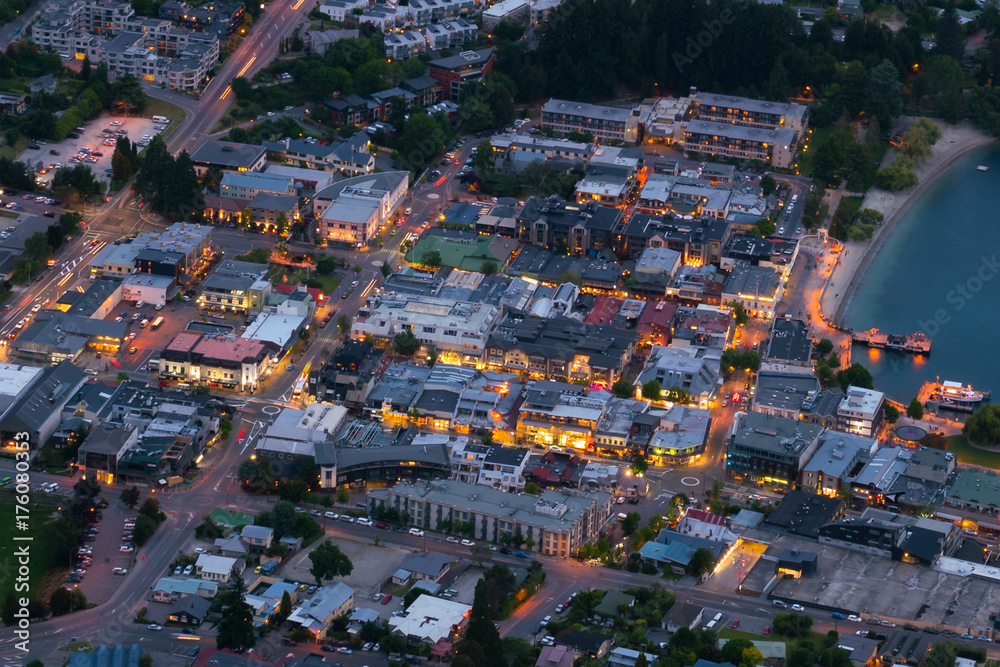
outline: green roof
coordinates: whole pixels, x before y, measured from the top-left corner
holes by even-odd
[[[501,268],[506,264],[511,254],[502,243],[494,243],[495,236],[479,235],[471,239],[467,233],[459,237],[448,237],[435,234],[424,234],[405,257],[412,263],[419,263],[421,258],[425,253],[436,250],[441,254],[442,267],[450,267],[473,272],[481,272],[483,264],[490,260]],[[515,249],[517,244],[511,241]]]
[[[215,508],[212,512],[210,516],[211,521],[219,525],[235,527],[249,525],[253,523],[253,516],[248,514],[233,511],[221,508]]]

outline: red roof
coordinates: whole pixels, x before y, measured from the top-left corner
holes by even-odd
[[[679,304],[667,301],[656,301],[647,303],[640,317],[636,326],[637,333],[642,334],[649,333],[655,328],[669,330],[673,322]]]
[[[279,284],[274,286],[273,291],[283,294],[291,294],[299,288],[300,283],[293,284]],[[306,290],[310,295],[315,303],[318,303],[326,298],[321,289],[307,287]]]
[[[721,515],[711,513],[705,510],[695,509],[689,509],[686,513],[685,517],[700,521],[714,525],[723,526],[725,525],[725,517]]]
[[[590,311],[584,319],[584,323],[589,324],[607,324],[611,322],[620,310],[623,303],[623,299],[607,296],[598,296],[595,300],[594,304]]]

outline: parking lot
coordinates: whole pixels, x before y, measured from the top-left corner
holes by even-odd
[[[158,124],[149,118],[116,116],[103,114],[82,127],[83,131],[78,138],[67,138],[60,143],[38,140],[22,153],[20,159],[39,172],[44,182],[51,184],[52,170],[83,163],[90,167],[98,178],[110,181],[110,176],[111,160],[115,145],[115,139],[101,136],[109,131],[124,131],[133,142],[140,142],[144,135],[154,136],[160,132],[153,127]]]
[[[781,580],[771,593],[777,597],[836,608],[895,620],[902,619],[962,628],[984,629],[992,626],[989,616],[996,606],[992,601],[1000,597],[1000,586],[985,580],[939,572],[928,567],[894,561],[884,557],[824,545],[819,554],[818,576]],[[800,541],[782,536],[777,542],[789,541],[788,549]]]

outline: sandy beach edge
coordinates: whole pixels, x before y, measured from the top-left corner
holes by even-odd
[[[830,321],[839,327],[844,314],[873,261],[898,224],[914,203],[924,196],[932,184],[941,177],[954,162],[979,149],[995,144],[998,140],[967,125],[955,127],[946,127],[942,129],[960,130],[969,135],[954,144],[949,143],[944,146],[945,150],[932,155],[917,167],[919,184],[908,191],[894,195],[899,199],[888,213],[876,234],[861,258],[855,265],[851,279],[838,304]],[[862,207],[881,208],[876,206],[869,206],[870,200],[887,192],[873,186],[866,195]],[[941,141],[949,140],[945,131]]]

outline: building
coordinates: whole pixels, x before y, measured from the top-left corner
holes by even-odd
[[[245,566],[240,559],[208,554],[200,554],[195,564],[195,574],[205,580],[228,584],[232,576],[240,576]]]
[[[623,220],[623,210],[601,205],[594,200],[581,204],[564,201],[554,196],[543,199],[531,197],[516,217],[516,232],[518,240],[563,254],[594,257],[602,251],[614,249],[614,232]]]
[[[645,450],[647,459],[654,465],[683,465],[696,463],[706,450],[712,422],[709,411],[705,409],[675,404],[659,417]],[[642,429],[642,425],[636,424],[632,434],[634,439]]]
[[[462,438],[451,447],[449,453],[452,469],[452,477],[458,481],[489,486],[497,490],[517,492],[522,491],[525,483],[524,474],[530,451],[522,448],[495,446],[487,446],[480,444],[470,443],[467,438]]]
[[[683,132],[683,151],[721,159],[736,158],[742,160],[755,160],[769,164],[773,167],[783,169],[792,168],[795,164],[795,157],[797,149],[795,131],[788,129],[761,129],[753,127],[701,120],[694,120],[689,122]]]
[[[587,325],[566,317],[543,318],[534,317],[516,321],[508,320],[498,326],[487,342],[484,361],[485,367],[491,370],[515,372],[523,371],[533,378],[571,381],[582,380],[604,383],[608,388],[622,375],[636,350],[637,336],[634,332],[606,325]]]
[[[564,136],[571,133],[590,135],[600,142],[605,143],[612,140],[616,140],[628,143],[637,143],[640,139],[641,124],[638,109],[630,109],[602,106],[563,100],[552,98],[542,108],[541,127],[550,129],[558,136]]]
[[[576,385],[547,381],[539,381],[528,388],[518,414],[517,429],[518,442],[545,447],[558,446],[570,451],[583,451],[595,446],[595,434],[605,409],[607,398],[601,395],[589,397]]]
[[[399,569],[409,573],[407,579],[412,578],[419,581],[427,581],[439,583],[449,570],[451,562],[449,557],[438,553],[423,551],[418,551],[408,555],[401,561]]]
[[[702,120],[747,127],[770,130],[785,129],[793,131],[798,138],[806,129],[808,121],[808,107],[794,103],[774,102],[749,98],[700,92],[692,89],[690,97],[693,115]]]
[[[773,269],[758,266],[744,265],[737,265],[733,269],[725,285],[722,296],[723,303],[728,304],[735,302],[740,303],[749,316],[765,319],[772,319],[784,292],[784,283],[780,274]]]
[[[702,622],[704,614],[704,608],[700,605],[677,601],[671,607],[666,613],[661,620],[661,628],[669,633],[673,633],[683,627],[693,631],[700,626]]]
[[[168,622],[191,627],[198,627],[207,616],[212,604],[209,600],[196,595],[191,596],[187,596],[176,601],[168,612],[167,618]]]
[[[30,455],[47,443],[59,427],[64,409],[85,383],[87,376],[67,360],[56,365],[43,368],[8,364],[0,364],[0,421],[1,451],[13,458],[17,442],[27,442],[31,444]]]
[[[73,652],[67,662],[68,667],[105,667],[112,665],[119,667],[139,667],[144,653],[138,643],[130,646],[119,645],[112,647],[103,643],[90,652]]]
[[[46,363],[57,363],[61,361],[74,361],[87,349],[105,353],[117,354],[126,335],[128,326],[125,322],[106,321],[52,310],[45,310],[38,313],[35,317],[10,344],[11,350],[19,358]]]
[[[813,345],[808,326],[804,321],[787,317],[775,317],[773,324],[765,356],[768,364],[776,364],[812,368],[812,357]]]
[[[630,447],[633,443],[631,437],[635,420],[649,409],[649,405],[647,401],[630,398],[610,397],[607,401],[593,436],[593,448],[600,454],[622,457],[645,453],[644,446],[638,451],[632,451]]]
[[[55,309],[74,315],[102,320],[107,318],[123,299],[122,282],[115,280],[106,280],[93,280],[85,292],[81,293],[75,290],[66,291],[58,300],[55,305]]]
[[[490,33],[496,26],[505,21],[522,24],[528,22],[531,3],[527,0],[502,0],[482,11],[482,28]]]
[[[713,218],[689,220],[667,216],[657,216],[636,213],[632,216],[623,233],[623,242],[615,249],[621,258],[637,260],[646,248],[667,248],[675,250],[682,254],[684,265],[688,267],[699,267],[711,264],[718,265],[721,259],[723,249],[730,235],[730,226],[727,221]]]
[[[355,592],[352,588],[341,582],[336,582],[320,587],[312,597],[305,600],[291,612],[287,620],[294,625],[309,632],[317,639],[325,637],[335,619],[350,613],[353,609]]]
[[[535,663],[535,667],[571,667],[580,654],[572,650],[565,646],[543,646]]]
[[[596,632],[577,630],[566,628],[557,633],[555,637],[555,645],[566,647],[594,659],[603,658],[610,650],[614,642],[614,636]]]
[[[750,409],[754,412],[796,420],[803,414],[803,406],[809,404],[820,392],[819,380],[815,376],[795,373],[780,373],[768,371],[758,371],[754,394],[750,399]]]
[[[665,400],[670,400],[670,391],[675,389],[689,394],[688,403],[707,409],[721,392],[723,381],[721,365],[721,348],[684,347],[671,345],[666,347],[656,346],[651,349],[643,367],[633,384],[637,396],[641,394],[642,386],[652,380],[658,381],[664,392]]]
[[[180,599],[191,596],[197,596],[212,599],[218,594],[219,582],[193,578],[187,579],[177,579],[169,577],[159,579],[153,587],[152,601],[164,603],[172,603]]]
[[[371,296],[352,321],[350,335],[353,340],[362,340],[369,336],[373,338],[376,346],[383,348],[391,346],[395,336],[404,331],[410,331],[428,348],[433,347],[448,358],[445,362],[476,366],[481,361],[501,311],[496,306],[435,297],[390,293]]]
[[[885,401],[883,393],[873,390],[859,387],[849,386],[846,393],[837,410],[838,425],[844,431],[868,437],[876,437],[880,434],[884,420]]]
[[[806,491],[831,496],[841,495],[845,486],[849,484],[870,458],[878,449],[878,440],[837,431],[826,431],[821,437],[820,446],[800,474],[800,488]]]
[[[797,489],[788,492],[765,520],[767,524],[780,527],[793,534],[813,538],[819,537],[822,527],[844,517],[846,506],[845,502],[839,498],[807,493]]]
[[[201,292],[198,297],[198,304],[201,309],[228,311],[250,314],[257,314],[265,308],[272,291],[272,284],[264,278],[267,272],[267,265],[233,260],[223,260],[203,283]]]
[[[426,26],[424,32],[429,49],[436,51],[447,49],[460,49],[466,44],[475,42],[478,38],[478,27],[463,18],[459,17],[442,23],[433,23]]]
[[[494,49],[490,47],[476,51],[464,51],[459,54],[429,61],[428,66],[428,76],[441,83],[442,99],[458,103],[462,89],[465,84],[478,82],[493,71],[495,59]]]
[[[219,187],[220,196],[224,197],[250,201],[259,193],[275,195],[295,195],[294,180],[290,177],[274,174],[248,171],[246,172],[230,172],[223,174]]]
[[[313,212],[317,223],[317,233],[328,243],[359,248],[366,244],[377,235],[379,229],[400,207],[408,191],[409,171],[393,171],[344,179],[316,193]]]
[[[441,521],[449,519],[453,522],[472,522],[476,528],[473,538],[497,543],[503,535],[519,534],[534,541],[532,550],[548,555],[569,557],[582,544],[597,539],[602,528],[613,512],[612,495],[601,491],[576,495],[547,490],[537,496],[511,494],[482,486],[450,480],[446,482],[432,482],[412,484],[398,484],[391,488],[369,490],[368,495],[369,510],[373,512],[377,507],[394,508],[409,515],[412,525],[438,530]]]
[[[150,274],[137,273],[126,277],[121,284],[121,296],[123,300],[135,303],[141,301],[152,304],[165,305],[177,291],[177,281],[175,277]]]
[[[416,56],[427,52],[428,45],[426,37],[419,32],[410,30],[399,32],[394,32],[386,35],[384,39],[384,48],[387,58],[401,60]]]
[[[241,539],[246,542],[250,548],[260,550],[265,550],[270,547],[273,540],[274,534],[273,528],[263,526],[249,525],[244,527],[240,534]]]
[[[787,490],[794,488],[802,471],[818,448],[824,428],[817,425],[784,418],[751,412],[736,414],[729,440],[726,459],[726,470],[730,477]]]
[[[199,177],[203,176],[209,168],[214,167],[219,169],[224,173],[257,172],[262,171],[266,163],[266,149],[262,146],[215,140],[210,139],[203,142],[201,146],[190,156]]]
[[[183,333],[177,336],[160,352],[159,377],[209,386],[220,386],[242,391],[255,391],[266,376],[272,364],[272,358],[267,346],[263,342],[242,338],[205,336]]]
[[[443,640],[453,641],[461,636],[467,624],[471,609],[469,605],[424,594],[412,602],[405,615],[390,617],[389,622],[389,632],[406,638],[408,644],[417,645],[425,643],[434,645]]]

